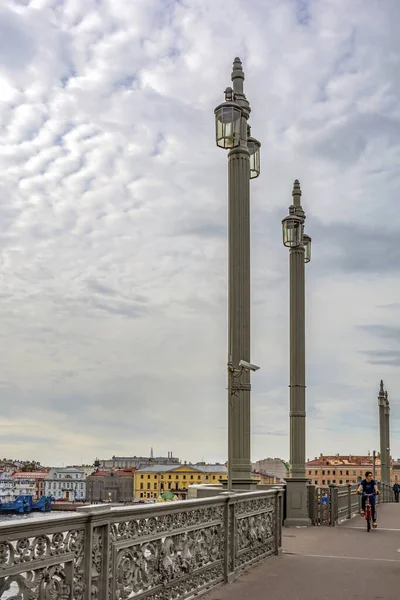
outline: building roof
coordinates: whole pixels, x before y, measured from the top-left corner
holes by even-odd
[[[43,479],[46,477],[47,473],[43,472],[16,472],[11,475],[13,478],[20,479]]]
[[[207,474],[211,473],[215,473],[226,474],[228,470],[225,465],[205,465],[183,464],[168,465],[164,464],[154,464],[156,465],[141,466],[137,469],[135,473],[158,473],[173,472],[179,469],[186,468],[190,471],[194,471]]]
[[[102,477],[107,476],[114,475],[118,477],[133,477],[133,471],[131,470],[117,470],[113,471],[107,470],[101,470],[94,472],[89,476],[94,477]]]
[[[321,455],[321,456],[310,461],[307,460],[306,467],[319,466],[338,466],[336,467],[345,466],[372,466],[373,462],[373,457],[369,455],[365,456],[343,455]],[[376,466],[380,466],[381,462],[379,456],[376,456],[376,461],[375,459]]]

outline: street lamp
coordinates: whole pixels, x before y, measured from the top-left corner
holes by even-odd
[[[380,388],[378,396],[379,415],[380,437],[380,448],[381,470],[381,483],[387,483],[387,453],[386,449],[388,445],[387,439],[386,424],[386,416],[385,414],[386,402],[383,379],[380,382]]]
[[[390,486],[391,482],[391,470],[390,447],[390,404],[388,398],[388,393],[389,392],[385,391],[385,411],[384,409],[385,417],[386,441],[386,481]]]
[[[251,477],[250,394],[251,390],[250,371],[257,369],[250,362],[250,180],[260,175],[260,142],[250,135],[250,128],[247,122],[250,115],[250,105],[243,91],[244,74],[240,58],[235,58],[231,75],[232,85],[225,90],[225,101],[215,109],[216,141],[217,146],[228,150],[228,282],[228,455],[228,489],[250,490],[255,486]]]
[[[305,264],[311,261],[311,238],[304,233],[304,223],[306,217],[300,202],[301,192],[299,181],[295,180],[292,194],[293,202],[289,209],[289,215],[282,220],[283,245],[289,248],[290,258],[290,404],[290,472],[287,481],[287,492],[286,499],[287,505],[285,526],[290,527],[307,526],[311,525],[308,512],[307,483],[305,463],[306,459],[306,424],[305,385]]]

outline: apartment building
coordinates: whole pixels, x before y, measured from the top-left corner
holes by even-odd
[[[374,471],[374,465],[373,458],[370,454],[366,456],[360,456],[348,455],[344,456],[338,455],[331,456],[321,454],[320,457],[307,461],[306,466],[306,475],[310,483],[320,486],[334,484],[340,485],[345,484],[354,484],[360,481],[364,477],[367,470]],[[379,482],[381,474],[381,464],[380,457],[376,455],[375,464],[375,477]],[[394,481],[393,468],[391,479]]]

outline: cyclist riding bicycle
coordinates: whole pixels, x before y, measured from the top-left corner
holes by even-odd
[[[376,518],[376,506],[375,508],[376,495],[379,495],[380,493],[377,486],[377,482],[373,479],[373,475],[371,471],[367,471],[365,474],[365,479],[362,480],[358,488],[358,494],[362,494],[362,506],[361,515],[364,516],[365,514],[366,496],[368,495],[372,511],[372,515],[373,527],[375,528],[377,527]]]

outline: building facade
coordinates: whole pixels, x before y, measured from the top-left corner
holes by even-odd
[[[84,471],[78,468],[52,468],[46,476],[45,479],[45,495],[53,497],[55,500],[76,501],[80,501],[86,499],[86,475]]]
[[[179,464],[179,458],[173,457],[172,452],[168,452],[168,457],[154,457],[151,451],[150,457],[139,457],[135,456],[131,457],[120,457],[114,456],[110,459],[103,459],[98,461],[98,465],[100,469],[129,469],[133,468],[137,469],[141,466],[152,464],[177,465]]]
[[[111,471],[99,470],[91,474],[86,480],[86,493],[88,502],[100,502],[104,501],[119,502],[127,502],[133,500],[134,486],[134,469],[127,469],[125,470],[117,470]]]
[[[171,491],[180,499],[186,499],[188,494],[188,486],[196,484],[217,484],[222,480],[226,480],[228,476],[228,471],[226,465],[184,464],[180,464],[175,466],[169,465],[156,464],[156,465],[143,466],[134,472],[134,495],[136,499],[156,499],[162,494],[167,491]]]
[[[285,480],[288,475],[288,471],[285,463],[282,459],[278,458],[267,458],[258,461],[252,464],[253,471],[260,473],[270,474],[274,475],[277,479],[281,480]]]
[[[20,471],[12,474],[11,477],[14,483],[13,491],[14,497],[21,495],[30,495],[37,499],[46,494],[45,493],[45,479],[48,473],[42,472],[24,472]]]
[[[337,455],[333,456],[321,454],[319,457],[306,463],[306,475],[312,484],[319,486],[334,484],[340,485],[345,484],[353,484],[357,483],[363,479],[367,470],[374,471],[373,457],[371,455],[363,456],[356,456],[352,455],[344,456]],[[381,464],[380,457],[376,455],[375,464],[375,478],[379,481],[381,477]],[[391,479],[394,484],[395,478],[395,474],[393,468],[391,470]]]
[[[14,481],[11,476],[8,472],[0,472],[0,500],[4,503],[14,500]]]

